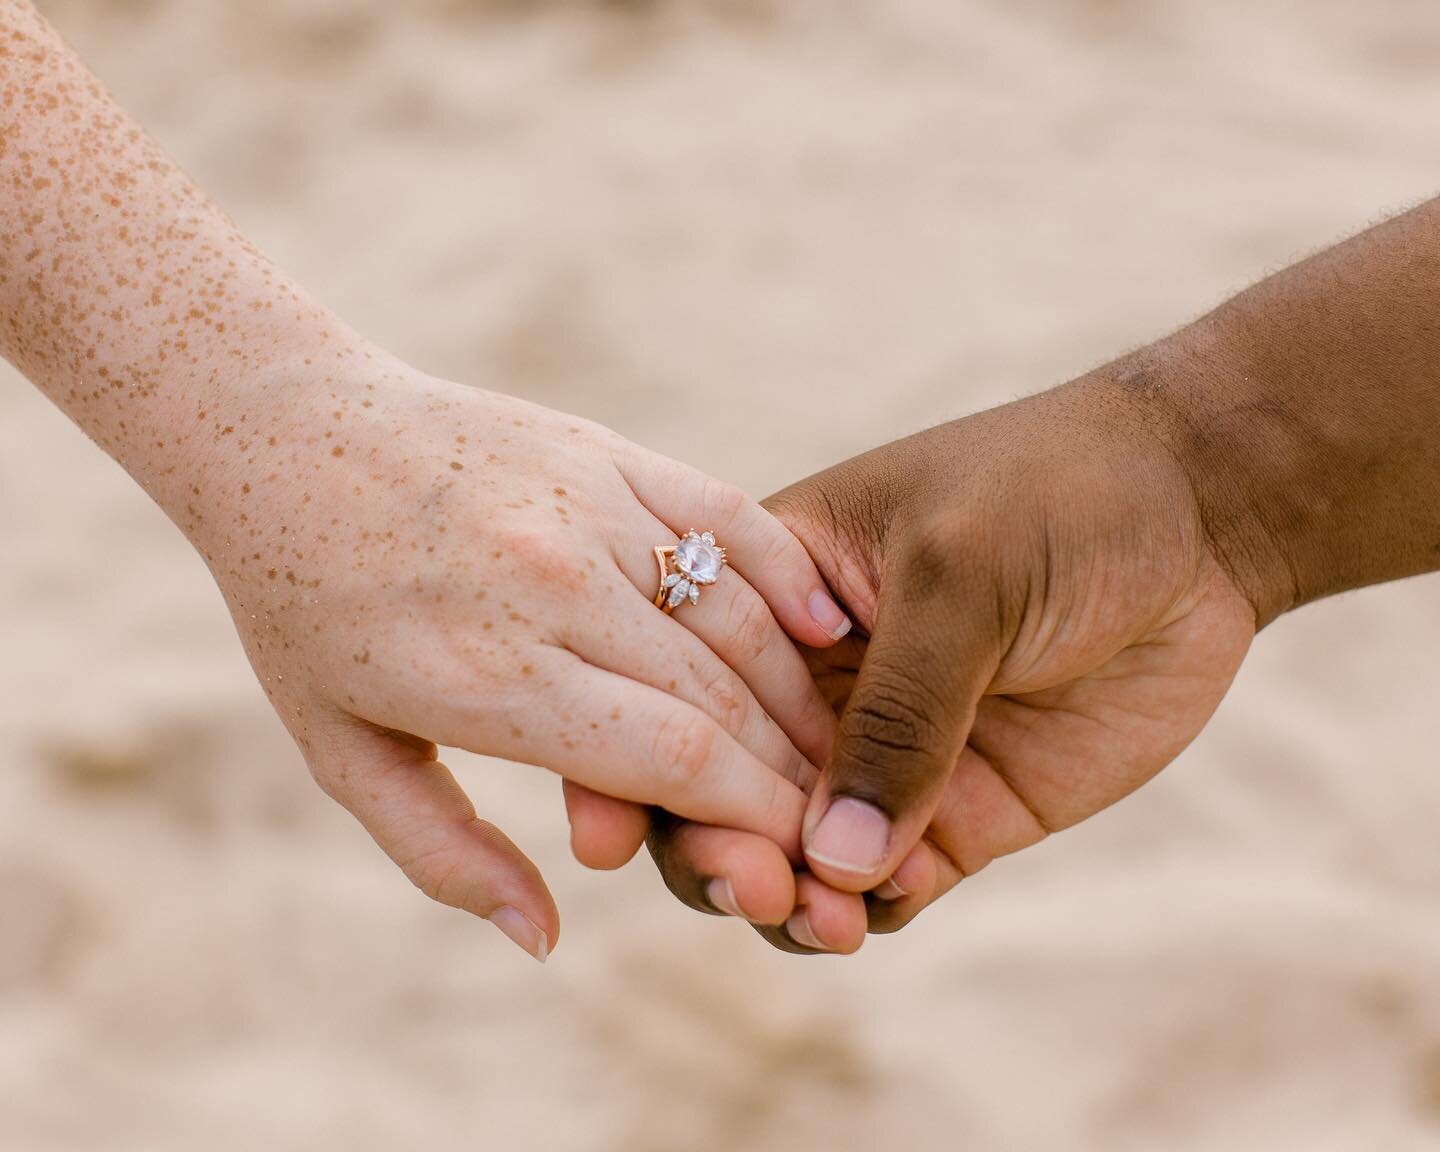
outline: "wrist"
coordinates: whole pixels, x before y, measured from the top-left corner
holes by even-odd
[[[1201,533],[1211,556],[1251,605],[1258,629],[1310,598],[1300,560],[1306,553],[1306,519],[1286,498],[1303,487],[1307,453],[1294,422],[1264,400],[1261,378],[1215,315],[1103,368],[1099,375],[1113,397],[1172,458],[1191,497]]]
[[[1434,546],[1440,526],[1433,499],[1440,494],[1440,462],[1423,426],[1406,428],[1425,408],[1386,412],[1382,399],[1395,384],[1369,365],[1330,356],[1309,328],[1286,326],[1250,291],[1180,332],[1106,369],[1107,376],[1164,442],[1188,480],[1211,552],[1254,608],[1258,629],[1286,612],[1330,594],[1436,569],[1440,558]]]
[[[254,527],[256,521],[283,520],[287,493],[299,500],[322,465],[340,466],[348,431],[335,414],[355,422],[370,408],[382,383],[409,370],[308,301],[301,308],[292,295],[267,321],[246,324],[231,351],[200,358],[169,373],[154,417],[161,431],[150,450],[116,455],[206,558],[231,544],[236,525]]]

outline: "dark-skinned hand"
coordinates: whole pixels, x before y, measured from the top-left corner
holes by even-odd
[[[858,625],[856,633],[831,651],[809,653],[812,672],[839,715],[837,739],[804,819],[803,838],[809,871],[795,875],[780,848],[759,835],[675,820],[567,785],[575,851],[585,863],[610,868],[628,859],[644,836],[671,891],[691,907],[746,917],[775,945],[794,951],[854,951],[869,931],[893,931],[968,875],[1112,805],[1163,769],[1200,731],[1224,696],[1255,632],[1256,611],[1217,557],[1190,479],[1137,397],[1148,384],[1145,368],[1122,364],[1060,389],[938,427],[861,455],[793,486],[766,502],[803,542]]]

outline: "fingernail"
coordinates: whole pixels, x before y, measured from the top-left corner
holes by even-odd
[[[716,908],[730,916],[742,919],[748,919],[739,907],[730,879],[726,877],[717,877],[710,880],[706,887],[706,895],[709,902]]]
[[[825,945],[819,941],[812,929],[809,921],[808,910],[802,907],[793,912],[786,922],[786,931],[791,939],[805,947],[820,951],[828,951]]]
[[[890,832],[889,820],[872,804],[849,797],[841,797],[833,802],[806,844],[805,853],[810,860],[840,871],[863,875],[875,872],[887,854]]]
[[[851,630],[852,622],[844,612],[826,592],[817,588],[809,596],[808,607],[813,620],[831,639],[839,640]]]
[[[891,877],[873,891],[873,895],[880,900],[889,901],[898,900],[910,894],[904,889]]]
[[[504,906],[493,912],[489,918],[491,923],[501,930],[510,940],[541,963],[545,963],[549,951],[548,937],[537,925],[517,909],[510,906]]]

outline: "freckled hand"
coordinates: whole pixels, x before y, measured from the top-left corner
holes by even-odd
[[[442,744],[549,767],[576,787],[767,836],[796,859],[804,794],[834,726],[789,638],[826,646],[846,625],[804,549],[771,517],[737,490],[626,442],[599,426],[496,394],[428,377],[384,353],[312,300],[254,247],[117,107],[28,2],[0,0],[0,173],[8,192],[0,202],[0,350],[144,486],[202,553],[224,594],[257,676],[321,786],[351,812],[428,895],[489,919],[540,959],[558,938],[558,913],[536,869],[500,831],[482,820],[436,753]],[[729,564],[701,599],[668,616],[655,608],[654,547],[671,546],[688,530],[710,531],[729,548]]]

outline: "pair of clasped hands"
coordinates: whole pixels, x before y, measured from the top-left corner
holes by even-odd
[[[468,802],[431,742],[548,767],[563,776],[575,856],[593,868],[619,868],[646,842],[671,891],[694,909],[746,919],[774,946],[797,953],[853,953],[869,931],[895,931],[967,875],[1105,807],[1153,775],[1196,735],[1224,694],[1256,628],[1254,608],[1209,552],[1185,475],[1127,411],[1122,391],[1104,374],[899,441],[845,462],[757,504],[738,490],[573,417],[409,372],[375,390],[320,510],[286,509],[289,528],[326,572],[350,571],[296,627],[284,574],[257,582],[275,601],[257,612],[255,574],[221,578],[256,670],[325,790],[352,812],[425,894],[488,919],[542,961],[559,937],[559,913],[536,867]],[[693,529],[712,532],[729,557],[717,581],[667,615],[656,607],[656,548]],[[347,498],[351,478],[406,475],[384,498]]]
[[[1440,570],[1440,198],[1263,280],[1178,332],[1059,388],[880,447],[792,486],[761,506],[736,489],[581,420],[419,372],[353,332],[268,262],[112,101],[28,2],[0,3],[8,118],[0,128],[0,350],[137,479],[194,543],[214,573],[260,681],[319,781],[428,895],[488,919],[539,960],[558,940],[559,913],[535,867],[476,810],[437,757],[437,744],[544,766],[563,776],[576,857],[598,868],[620,867],[646,842],[670,889],[689,906],[748,920],[775,946],[798,952],[854,952],[868,931],[896,930],[967,875],[1115,802],[1171,762],[1218,707],[1257,629],[1292,608],[1339,591]],[[656,606],[657,554],[691,530],[713,533],[730,565],[668,614]]]

